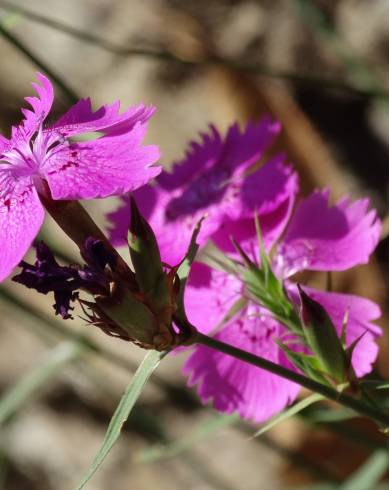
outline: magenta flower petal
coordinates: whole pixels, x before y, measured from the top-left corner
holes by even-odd
[[[219,352],[203,346],[197,346],[187,361],[184,367],[184,373],[189,375],[189,382],[191,386],[196,385],[201,400],[205,403],[211,400],[214,408],[222,412],[229,413],[236,412],[243,418],[258,422],[262,422],[279,412],[295,399],[300,389],[296,384]],[[257,307],[257,314],[250,315],[247,310],[236,317],[214,337],[220,340],[272,361],[290,368],[292,367],[274,341],[283,330],[281,326],[269,317],[260,317]]]
[[[244,179],[241,189],[242,211],[242,217],[252,217],[255,210],[259,214],[266,214],[271,213],[286,201],[290,202],[293,206],[298,190],[298,176],[291,166],[285,164],[285,155],[279,154],[256,171]]]
[[[1,252],[0,257],[0,281],[4,280],[11,272],[14,267],[19,263],[27,251],[38,232],[43,222],[44,216],[44,209],[40,202],[35,189],[32,185],[27,184],[24,186],[19,185],[0,200],[0,248]]]
[[[170,192],[166,192],[154,186],[147,185],[140,188],[132,193],[142,214],[149,222],[152,227],[157,239],[161,254],[162,261],[170,265],[177,265],[183,258],[187,251],[192,233],[197,223],[195,217],[188,217],[184,221],[176,220],[169,220],[166,214],[166,207],[175,191]],[[107,220],[115,226],[108,230],[111,242],[116,246],[126,245],[127,241],[127,234],[130,221],[130,214],[129,201],[127,197],[121,197],[122,205],[115,211],[107,215]],[[208,218],[203,223],[200,234],[197,241],[200,244],[204,243],[207,239],[219,226],[219,222]]]
[[[5,137],[2,135],[0,135],[0,153],[3,153],[8,147],[9,149],[10,144],[10,140],[9,140]]]
[[[191,269],[187,286],[185,292],[185,309],[189,320],[202,333],[207,334],[220,323],[232,307],[241,297],[243,290],[242,283],[235,276],[228,274],[223,271],[213,269],[206,265],[201,263],[194,263]]]
[[[231,241],[231,236],[235,239],[247,254],[254,258],[258,258],[259,248],[254,219],[245,218],[232,221],[226,220],[219,226],[217,231],[210,237],[216,246],[231,256],[238,257],[234,246]],[[281,204],[275,211],[259,216],[262,236],[264,245],[266,250],[270,250],[282,232],[285,226],[291,211],[292,199]]]
[[[172,174],[163,173],[158,180],[158,186],[164,190],[180,189],[179,194],[173,196],[167,207],[166,212],[171,219],[184,220],[189,217],[194,217],[196,222],[205,211],[208,215],[217,214],[226,214],[232,218],[236,218],[236,206],[241,196],[239,192],[244,170],[258,159],[266,148],[273,140],[275,130],[280,129],[278,124],[265,120],[255,125],[249,123],[241,135],[237,124],[231,126],[224,141],[215,145],[214,141],[219,142],[219,137],[210,138],[203,141],[209,147],[200,147],[200,149],[189,154],[186,161],[181,164],[187,172],[180,172],[180,167],[176,164]],[[221,210],[221,200],[224,204]],[[197,164],[194,171],[195,160]]]
[[[328,205],[329,191],[316,191],[301,202],[292,218],[282,245],[278,252],[278,265],[283,271],[283,275],[290,275],[298,271],[306,269],[319,270],[344,270],[359,264],[367,263],[370,255],[378,243],[381,227],[374,210],[368,211],[369,202],[366,198],[352,202],[347,199],[342,200],[332,207]]]
[[[107,132],[113,132],[130,131],[136,124],[144,124],[148,121],[155,111],[154,106],[145,106],[141,104],[130,108],[122,114],[119,114],[120,102],[118,101],[110,105],[104,105],[94,112],[92,109],[91,100],[87,98],[79,101],[73,106],[53,125],[53,129],[58,130],[64,136],[69,136],[98,131]]]
[[[38,72],[36,76],[40,84],[36,83],[31,83],[39,97],[25,97],[25,100],[30,104],[32,109],[21,109],[25,119],[23,123],[24,132],[26,136],[31,136],[36,131],[46,118],[52,107],[54,96],[54,89],[49,79],[42,74]]]
[[[32,108],[22,109],[24,119],[20,125],[13,127],[10,140],[0,135],[0,211],[4,232],[0,239],[3,249],[0,264],[0,275],[3,279],[22,257],[40,227],[43,217],[43,209],[39,202],[37,192],[46,192],[46,180],[54,199],[88,199],[122,194],[140,187],[160,173],[162,167],[151,167],[160,156],[156,146],[142,146],[148,120],[154,111],[153,107],[136,106],[119,115],[119,103],[105,106],[93,113],[89,99],[82,100],[74,106],[53,126],[43,126],[53,103],[53,86],[45,76],[37,73],[38,83],[33,84],[38,96],[25,98]],[[98,131],[96,139],[78,143],[68,138],[69,136]],[[29,219],[27,213],[32,212]]]
[[[234,253],[234,249],[230,237],[234,237],[246,252],[255,257],[258,253],[258,243],[253,216],[257,211],[265,246],[268,250],[281,235],[287,224],[293,209],[298,188],[298,181],[297,174],[288,166],[284,165],[284,158],[281,154],[244,179],[240,191],[241,203],[234,206],[237,219],[229,220],[225,219],[219,227],[217,232],[211,237],[215,244],[225,252]]]
[[[163,260],[170,264],[177,264],[183,257],[189,244],[191,234],[199,220],[206,214],[197,242],[201,245],[229,218],[235,218],[245,213],[253,215],[253,211],[248,209],[249,203],[245,204],[240,190],[250,179],[243,176],[242,172],[252,163],[258,159],[279,130],[279,124],[265,118],[257,124],[249,124],[241,134],[237,125],[231,126],[224,141],[212,126],[211,133],[202,135],[202,144],[193,143],[184,161],[174,165],[172,173],[164,173],[159,176],[152,191],[154,205],[152,209],[148,203],[150,192],[144,189],[137,190],[134,194],[140,210],[149,221],[157,237]],[[294,178],[288,168],[282,166],[279,158],[271,164],[272,170],[258,170],[268,184],[261,183],[261,192],[256,201],[267,211],[278,205],[278,201],[286,200],[286,188],[292,187],[291,183]],[[125,243],[129,220],[129,211],[120,210],[107,216],[114,225],[111,236],[115,244]],[[277,193],[284,193],[282,198],[277,198]],[[128,209],[127,201],[123,205]],[[288,193],[288,200],[293,200]]]
[[[211,125],[209,133],[201,133],[201,143],[191,142],[185,158],[181,161],[175,163],[171,173],[165,173],[160,176],[159,183],[164,189],[171,190],[188,184],[213,167],[217,170],[222,169],[229,174],[237,170],[242,171],[258,160],[267,147],[271,145],[281,128],[279,123],[268,117],[264,117],[257,123],[248,123],[245,129],[241,132],[237,123],[231,126],[223,140],[215,127]]]
[[[346,314],[349,314],[346,331],[346,342],[348,346],[363,333],[364,335],[356,347],[351,361],[358,378],[370,372],[378,354],[378,348],[376,341],[382,334],[381,328],[371,322],[380,317],[381,313],[379,306],[375,303],[365,298],[353,295],[321,291],[304,286],[304,291],[313,299],[321,304],[330,316],[339,334],[341,333],[343,322]],[[288,286],[288,290],[291,294],[294,301],[298,304],[298,298],[296,286]]]
[[[71,144],[55,154],[43,165],[41,170],[47,181],[54,199],[89,199],[106,197],[112,195],[119,195],[141,186],[160,173],[162,167],[154,167],[150,166],[159,158],[158,146],[142,146],[141,144],[146,131],[146,126],[138,125],[128,134],[110,135],[91,141]]]
[[[218,410],[227,413],[238,412],[241,417],[259,422],[263,421],[282,409],[296,397],[300,388],[295,384],[218,352],[202,346],[197,346],[185,365],[184,372],[190,376],[189,385],[198,385],[198,393],[204,403],[211,399],[214,407]],[[203,264],[195,263],[192,268],[185,294],[185,307],[189,319],[202,333],[209,334],[211,330],[217,327],[231,309],[244,294],[244,286],[237,277],[211,268]],[[250,303],[237,312],[233,318],[215,337],[225,342],[291,368],[292,366],[274,341],[285,331],[279,324],[257,306]]]

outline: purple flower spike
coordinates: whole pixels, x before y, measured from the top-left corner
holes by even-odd
[[[297,189],[296,176],[284,165],[282,156],[275,158],[273,162],[262,168],[250,177],[246,177],[244,172],[263,155],[264,151],[269,147],[280,130],[280,124],[265,116],[259,123],[249,123],[242,132],[237,124],[231,125],[224,139],[212,125],[209,132],[201,135],[202,143],[192,142],[184,160],[174,164],[171,173],[162,173],[156,180],[155,186],[144,186],[133,193],[141,213],[149,222],[156,234],[163,261],[172,265],[179,263],[187,249],[192,231],[201,217],[206,215],[197,241],[201,246],[228,221],[253,216],[253,196],[258,190],[261,199],[259,212],[270,213],[280,208],[280,204],[285,204],[285,216]],[[115,245],[125,245],[130,216],[128,199],[124,198],[122,207],[107,216],[114,226],[110,233],[110,238]],[[275,237],[279,232],[275,230]]]
[[[41,227],[44,217],[44,211],[37,193],[43,192],[47,183],[53,199],[71,200],[101,198],[131,191],[141,186],[160,173],[161,168],[152,166],[160,156],[157,146],[142,146],[148,122],[155,108],[139,105],[119,114],[119,102],[104,106],[93,113],[90,99],[82,99],[50,127],[43,125],[53,104],[53,86],[45,76],[37,73],[38,83],[32,84],[38,96],[25,98],[32,108],[22,110],[24,119],[19,126],[13,127],[10,140],[0,135],[0,247],[2,251],[0,259],[0,280],[6,278],[20,261]],[[88,141],[78,142],[70,138],[87,133],[96,133],[96,138]]]

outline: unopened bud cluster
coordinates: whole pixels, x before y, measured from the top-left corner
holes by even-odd
[[[72,302],[76,301],[80,303],[88,322],[98,327],[109,335],[133,342],[147,349],[165,350],[176,346],[185,341],[185,334],[180,332],[173,327],[173,316],[177,307],[176,302],[179,286],[176,275],[176,268],[163,267],[158,246],[153,230],[139,212],[135,202],[131,198],[131,218],[128,236],[128,242],[133,271],[128,269],[128,277],[124,274],[122,260],[106,241],[89,237],[79,249],[86,265],[75,265],[63,266],[58,263],[47,245],[42,242],[37,246],[37,259],[34,265],[21,262],[22,272],[12,279],[44,294],[53,292],[55,300],[54,307],[57,314],[61,315],[64,319],[71,318]],[[80,291],[84,291],[93,297],[93,302],[80,297]]]

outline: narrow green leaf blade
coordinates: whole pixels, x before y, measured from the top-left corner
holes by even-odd
[[[25,376],[11,388],[4,393],[0,400],[0,426],[6,422],[13,414],[17,412],[19,408],[23,406],[27,400],[43,387],[48,381],[59,373],[65,365],[71,362],[79,356],[85,346],[80,342],[64,342],[51,351],[47,357],[36,367]]]
[[[119,404],[112,417],[102,444],[97,454],[78,485],[76,490],[81,490],[97,470],[116,442],[120,435],[123,424],[125,423],[130,413],[141,393],[147,381],[153,372],[157,367],[165,354],[157,351],[149,351],[138,368],[120,401]]]
[[[379,449],[373,453],[367,461],[345,481],[338,490],[374,490],[379,481],[389,468],[389,452],[383,449]]]
[[[202,217],[197,223],[193,231],[191,238],[185,258],[182,262],[178,269],[177,273],[181,280],[181,281],[186,280],[189,274],[190,267],[194,260],[199,247],[196,241],[199,234],[201,230],[202,223],[205,218],[206,217]]]
[[[340,422],[354,418],[358,416],[356,412],[349,408],[343,407],[336,410],[332,410],[327,408],[313,409],[312,412],[304,414],[304,419],[306,419],[309,423],[318,424],[333,423]]]
[[[217,430],[230,425],[239,420],[238,415],[220,415],[200,424],[193,430],[190,433],[179,439],[174,440],[168,443],[156,445],[141,452],[137,460],[142,463],[149,463],[165,459],[174,457],[189,449],[196,444],[206,438]]]
[[[199,234],[201,230],[202,223],[205,218],[205,216],[199,220],[194,229],[191,238],[186,254],[184,259],[177,270],[177,274],[180,280],[180,289],[178,298],[177,303],[177,316],[183,319],[187,319],[186,318],[184,303],[184,299],[185,289],[189,274],[191,266],[194,260],[198,250],[199,246],[196,241]]]
[[[295,404],[281,413],[273,417],[255,433],[253,437],[257,437],[263,434],[275,426],[279,423],[299,413],[300,411],[313,404],[324,399],[322,395],[315,393],[300,401]]]
[[[368,391],[375,390],[388,390],[389,388],[389,382],[384,380],[360,380],[360,385]]]

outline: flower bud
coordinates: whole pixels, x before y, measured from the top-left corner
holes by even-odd
[[[159,350],[164,350],[170,347],[174,344],[174,332],[170,325],[167,328],[154,313],[149,308],[145,303],[137,299],[131,291],[121,285],[116,284],[110,296],[95,296],[95,302],[98,307],[111,321],[128,334],[129,339],[137,343],[146,348],[151,348]]]
[[[88,237],[83,245],[81,252],[86,264],[82,266],[75,264],[63,266],[58,263],[47,245],[42,242],[37,246],[37,259],[35,264],[21,263],[22,272],[14,277],[14,281],[34,289],[43,294],[53,292],[55,300],[54,307],[56,314],[60,314],[65,319],[73,318],[70,313],[73,309],[72,304],[77,300],[80,304],[88,323],[95,325],[109,335],[135,342],[145,348],[163,350],[176,346],[183,339],[174,329],[172,325],[172,313],[173,309],[168,302],[166,307],[158,309],[149,301],[141,291],[134,290],[126,280],[122,280],[113,274],[116,264],[116,254],[112,254],[110,249],[100,240],[93,237]],[[161,277],[165,282],[167,288],[172,282],[171,274],[166,274],[162,271]],[[87,301],[80,297],[81,292],[87,292],[95,301]],[[154,289],[158,292],[158,283]]]
[[[300,314],[306,340],[308,345],[321,364],[324,372],[331,376],[337,383],[345,382],[347,376],[349,363],[347,359],[347,355],[331,319],[325,309],[319,303],[308,296],[298,284],[298,289],[301,303]]]
[[[135,199],[131,195],[130,200],[131,218],[128,233],[128,242],[132,263],[136,272],[138,285],[143,292],[147,292],[153,288],[160,277],[163,273],[159,249],[154,232],[148,223],[139,212]]]
[[[128,235],[128,241],[131,259],[135,273],[137,283],[140,291],[143,295],[151,310],[160,318],[167,323],[171,323],[171,316],[176,307],[172,287],[172,281],[168,274],[163,270],[160,253],[155,235],[151,227],[140,213],[135,201],[133,197],[130,198],[131,212],[131,217]]]

